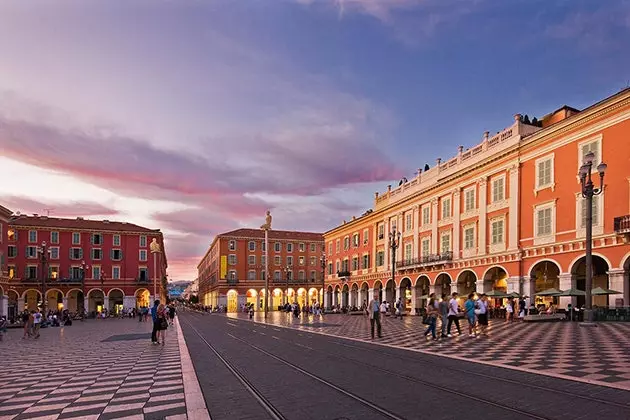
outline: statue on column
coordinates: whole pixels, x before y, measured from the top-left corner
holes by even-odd
[[[272,217],[270,212],[269,209],[266,213],[265,224],[264,223],[261,227],[262,230],[271,230],[272,222]]]
[[[153,238],[151,243],[150,244],[150,252],[153,253],[157,253],[161,252],[160,245],[157,241],[157,239],[155,238]]]

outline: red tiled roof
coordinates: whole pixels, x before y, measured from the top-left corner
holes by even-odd
[[[13,213],[13,212],[7,208],[1,205],[0,206],[0,215],[2,215],[8,218],[9,216],[10,218]]]
[[[273,239],[300,240],[323,241],[323,233],[306,232],[292,231],[273,230],[269,230],[268,238]],[[264,238],[264,231],[260,229],[243,228],[219,234],[218,237],[243,237]]]
[[[159,229],[151,229],[130,223],[104,220],[91,220],[80,218],[71,219],[67,218],[58,218],[43,216],[33,216],[21,215],[13,218],[10,222],[10,225],[18,227],[22,226],[27,227],[52,228],[86,230],[124,232],[155,233],[159,232]]]

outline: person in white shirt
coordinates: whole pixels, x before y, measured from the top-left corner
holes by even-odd
[[[461,329],[459,323],[459,316],[458,318],[459,310],[459,306],[457,300],[458,293],[452,293],[452,297],[449,302],[448,320],[447,331],[447,336],[452,338],[451,331],[451,327],[454,322],[455,324],[459,335],[461,335]]]
[[[42,315],[39,311],[39,309],[38,308],[33,315],[33,328],[35,337],[34,338],[36,339],[40,337],[40,333],[39,332],[42,320]]]

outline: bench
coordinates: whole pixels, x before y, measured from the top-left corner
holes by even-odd
[[[539,322],[560,321],[566,319],[566,314],[562,313],[556,313],[554,314],[543,314],[531,315],[527,315],[522,319],[526,322]]]

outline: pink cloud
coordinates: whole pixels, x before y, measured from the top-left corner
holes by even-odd
[[[35,213],[45,215],[48,211],[51,216],[62,217],[95,216],[110,216],[120,214],[117,210],[105,206],[98,203],[83,201],[60,202],[50,201],[41,201],[27,197],[15,196],[1,196],[0,203],[15,212],[19,212],[29,214]]]

